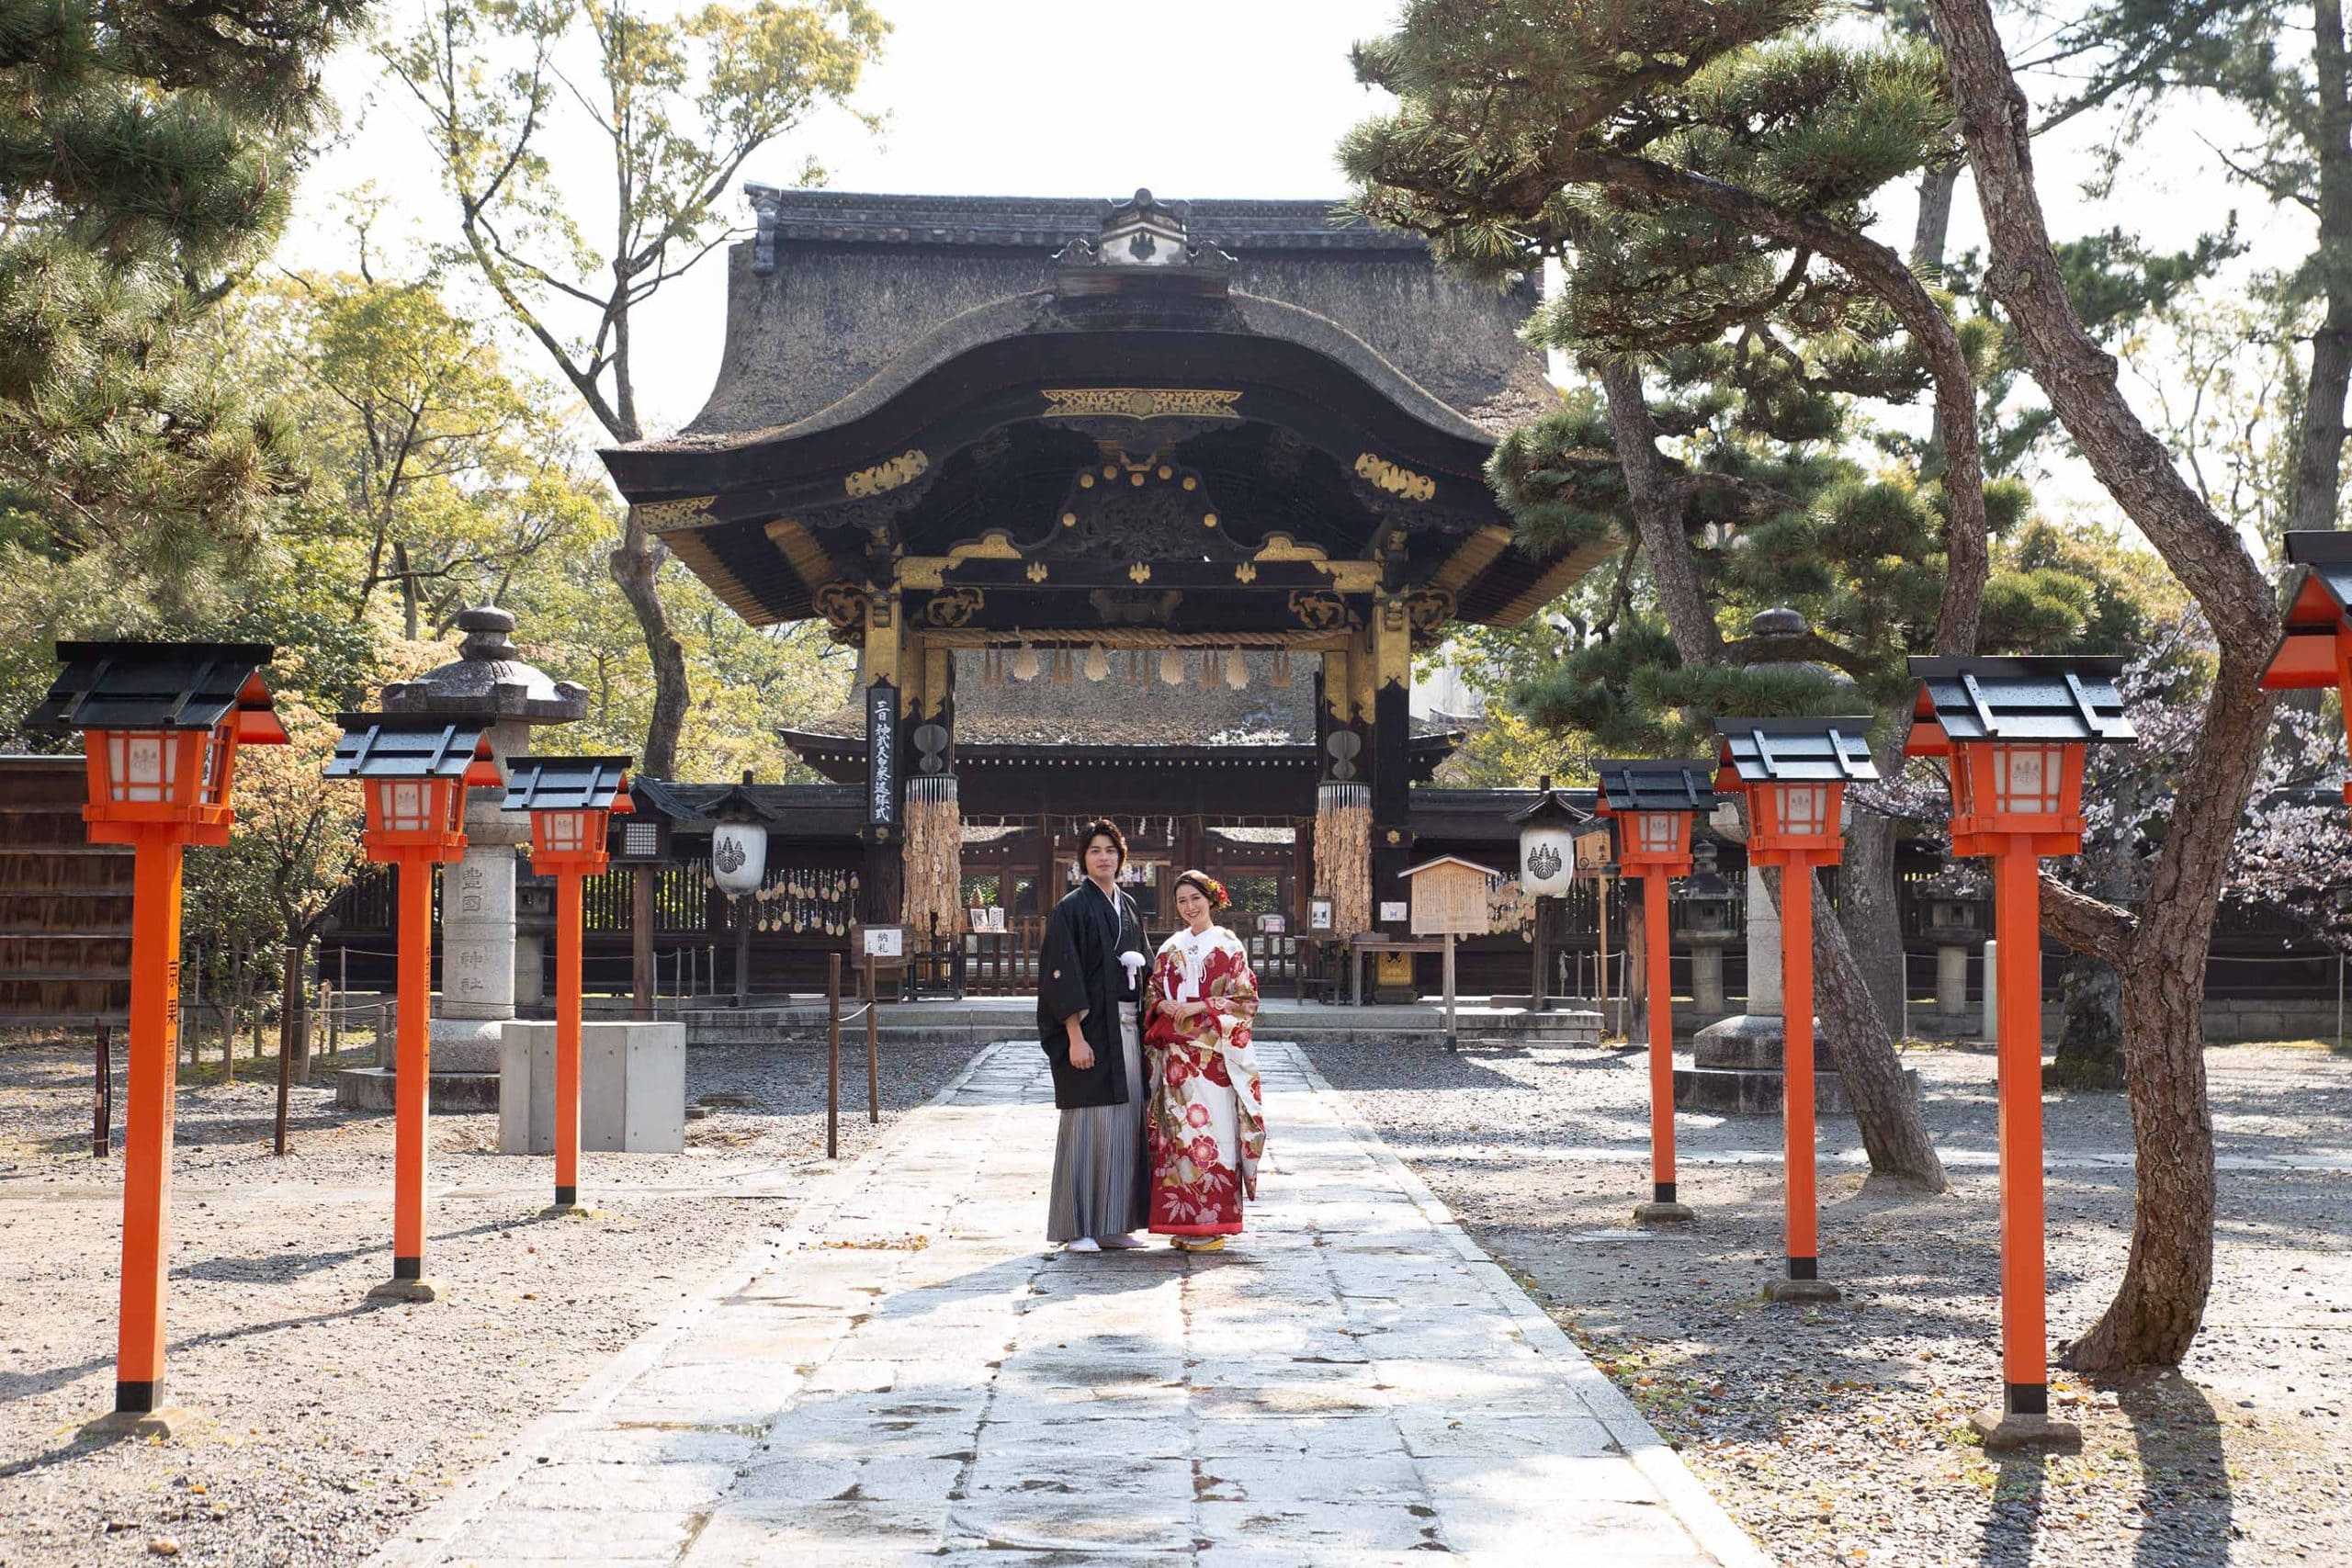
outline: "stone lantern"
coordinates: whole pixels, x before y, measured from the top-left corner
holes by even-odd
[[[1962,1019],[1967,1011],[1969,952],[1983,944],[1986,934],[1980,900],[1949,892],[1934,894],[1928,901],[1923,933],[1937,945],[1936,1010],[1947,1028]]]
[[[1720,1013],[1724,1010],[1723,953],[1740,934],[1737,896],[1716,868],[1721,848],[1713,839],[1695,839],[1692,848],[1694,872],[1684,881],[1677,904],[1676,940],[1686,944],[1691,952],[1694,1010],[1702,1014]]]
[[[502,810],[498,790],[470,791],[464,820],[467,844],[463,859],[445,872],[441,904],[442,981],[440,1002],[432,1021],[433,1101],[437,1110],[489,1110],[497,1107],[501,1030],[514,1016],[517,987],[516,849],[528,836],[527,821]],[[503,780],[511,758],[530,752],[532,727],[578,721],[585,716],[588,693],[576,682],[556,681],[523,660],[510,637],[517,622],[512,613],[487,605],[461,612],[456,625],[464,635],[456,659],[416,678],[386,686],[380,705],[387,715],[486,726],[490,750]],[[381,1102],[349,1079],[389,1076],[364,1069],[338,1076],[339,1099],[369,1107],[390,1102],[390,1084],[380,1086]],[[542,964],[535,950],[528,966],[535,993]]]
[[[1747,995],[1742,1011],[1698,1030],[1692,1041],[1693,1069],[1677,1074],[1676,1102],[1680,1109],[1735,1113],[1776,1114],[1781,1105],[1781,1077],[1785,1032],[1781,983],[1781,922],[1760,868],[1751,856],[1746,874]],[[1783,607],[1763,611],[1751,619],[1747,635],[1753,638],[1798,638],[1811,629],[1802,612]],[[1854,683],[1840,671],[1813,661],[1785,660],[1755,664],[1750,670],[1808,673],[1826,680],[1837,696],[1851,695]],[[1822,1111],[1839,1114],[1849,1109],[1838,1076],[1831,1072],[1818,1077]],[[1736,814],[1726,805],[1718,825],[1736,828]]]

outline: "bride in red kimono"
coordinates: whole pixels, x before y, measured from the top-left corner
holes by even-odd
[[[1147,1043],[1152,1089],[1146,1120],[1149,1172],[1149,1229],[1193,1251],[1222,1248],[1225,1236],[1242,1232],[1244,1199],[1255,1199],[1258,1168],[1267,1135],[1251,1030],[1259,1001],[1257,983],[1241,941],[1213,919],[1230,901],[1220,883],[1195,869],[1178,877],[1173,896],[1176,912],[1185,924],[1158,949],[1148,984]]]

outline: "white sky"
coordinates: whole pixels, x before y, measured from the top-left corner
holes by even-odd
[[[1380,103],[1351,78],[1346,46],[1382,29],[1394,11],[1389,0],[877,0],[897,29],[858,97],[891,120],[879,138],[835,115],[779,143],[746,172],[752,181],[786,184],[811,153],[829,169],[833,189],[922,193],[1120,197],[1145,184],[1165,198],[1329,197],[1343,192],[1332,153],[1340,135]],[[2263,260],[2295,254],[2308,240],[2299,222],[2264,219],[2242,188],[2227,185],[2202,137],[2228,140],[2226,129],[2183,104],[2139,148],[2115,198],[2094,206],[2078,196],[2085,141],[2100,130],[2084,120],[2037,150],[2045,198],[2059,237],[2119,223],[2159,248],[2185,245],[2233,205],[2256,223]],[[352,134],[307,175],[283,259],[293,267],[348,265],[352,252],[338,212],[354,188],[374,186],[379,245],[451,229],[409,105],[380,83],[373,59],[354,49],[331,67],[328,83],[345,109]],[[723,327],[725,268],[716,256],[668,289],[640,319],[639,389],[649,432],[671,430],[692,417],[713,381]],[[1890,192],[1883,214],[1883,238],[1905,245],[1914,214],[1907,193]],[[1963,184],[1954,217],[1954,252],[1980,239],[1973,192]],[[2084,475],[2060,472],[2054,500],[2103,502]],[[394,31],[413,24],[413,0],[401,0],[384,17]],[[603,187],[585,155],[577,172],[585,194]]]

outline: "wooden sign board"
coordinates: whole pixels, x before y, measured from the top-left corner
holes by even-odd
[[[1611,832],[1605,824],[1595,829],[1580,833],[1574,840],[1576,874],[1582,876],[1597,876],[1606,874],[1612,862],[1613,837]]]
[[[868,925],[862,928],[863,956],[873,959],[895,959],[904,955],[904,927],[897,925]]]
[[[1415,935],[1484,935],[1490,928],[1489,894],[1501,873],[1453,856],[1442,856],[1409,869],[1403,874],[1411,890],[1410,929]]]

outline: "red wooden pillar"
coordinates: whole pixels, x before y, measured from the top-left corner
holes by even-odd
[[[2000,948],[1996,1045],[2002,1255],[2004,1407],[2007,1414],[2044,1416],[2048,1415],[2044,1190],[2041,1110],[2041,982],[2038,909],[2038,858],[2029,839],[1993,857],[1996,929]]]
[[[1660,869],[1643,875],[1645,968],[1653,1191],[1653,1218],[1673,1218],[1669,1210],[1688,1208],[1678,1201],[1673,1072],[1673,1038],[1668,875]]]
[[[556,954],[557,958],[555,1133],[555,1207],[567,1209],[578,1205],[578,1167],[580,1148],[582,1022],[582,872],[575,866],[560,866],[556,873]]]
[[[148,828],[136,836],[126,1118],[124,1207],[115,1411],[126,1415],[145,1415],[160,1409],[164,1371],[172,1147],[175,1123],[179,952],[182,918],[183,844],[171,828]]]
[[[433,918],[434,862],[428,852],[402,852],[396,861],[399,908],[393,1222],[394,1240],[391,1280],[370,1293],[403,1300],[438,1300],[438,1288],[424,1278],[426,1173],[429,1135],[430,1020],[430,962]]]

